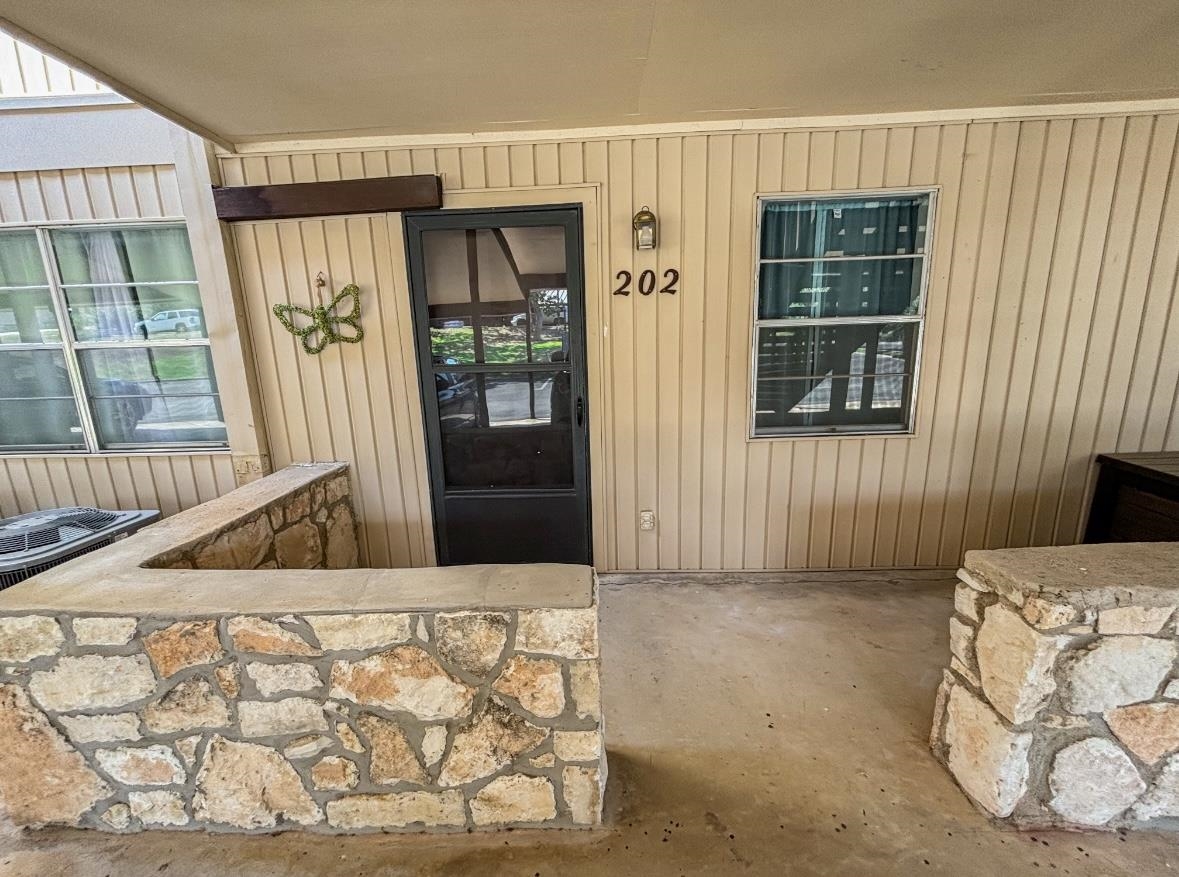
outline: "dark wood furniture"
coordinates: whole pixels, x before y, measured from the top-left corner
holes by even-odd
[[[1084,539],[1085,543],[1179,541],[1179,452],[1103,454],[1096,457],[1100,469]]]

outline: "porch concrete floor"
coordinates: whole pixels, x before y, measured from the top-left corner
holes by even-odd
[[[1179,840],[1156,834],[1021,833],[994,826],[971,806],[925,748],[934,692],[946,654],[951,580],[944,574],[844,573],[822,575],[675,577],[631,583],[610,579],[602,593],[604,687],[610,769],[607,828],[592,832],[512,832],[487,835],[326,837],[294,833],[265,837],[156,832],[121,837],[66,829],[0,837],[0,875],[78,877],[324,875],[679,875],[683,874],[816,875],[1024,874],[1129,875],[1162,874],[1179,865]]]

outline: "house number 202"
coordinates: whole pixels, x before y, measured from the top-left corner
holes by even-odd
[[[637,286],[639,293],[646,296],[655,292],[657,281],[656,271],[647,268],[639,276]],[[667,294],[674,294],[678,292],[677,286],[680,278],[679,269],[669,268],[662,273],[664,283],[657,291]],[[633,277],[631,271],[621,270],[614,275],[618,285],[613,291],[614,295],[630,296]]]

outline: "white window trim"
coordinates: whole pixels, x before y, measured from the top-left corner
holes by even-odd
[[[76,231],[134,229],[171,226],[183,228],[191,246],[191,235],[184,217],[146,217],[141,219],[108,221],[80,220],[32,223],[0,223],[0,232],[31,231],[35,234],[46,274],[47,284],[24,288],[48,289],[62,339],[61,343],[28,343],[0,345],[0,351],[26,349],[61,350],[82,432],[84,448],[42,448],[0,449],[0,458],[27,458],[67,456],[82,457],[216,453],[229,451],[228,442],[159,443],[137,447],[103,448],[99,438],[89,395],[86,390],[78,350],[133,348],[211,347],[210,338],[82,342],[74,337],[65,291],[68,287],[90,287],[96,284],[63,284],[50,241],[50,232],[58,228]],[[142,285],[181,285],[201,287],[198,278],[190,281],[164,281]],[[97,284],[101,286],[136,285],[128,284]],[[220,399],[221,389],[218,385],[215,395]]]
[[[937,204],[941,186],[918,186],[822,191],[756,193],[752,261],[753,290],[750,313],[750,359],[746,440],[750,442],[880,437],[885,438],[911,438],[917,434],[918,391],[920,384],[927,315],[928,295],[934,250]],[[929,202],[923,253],[908,256],[923,259],[917,313],[912,316],[880,316],[821,318],[759,319],[761,263],[814,262],[814,258],[761,260],[761,227],[765,202],[796,200],[838,200],[850,198],[895,197],[927,194]],[[914,350],[913,378],[909,396],[907,422],[904,427],[856,426],[816,428],[800,427],[771,434],[756,434],[756,407],[758,360],[757,336],[759,327],[811,325],[845,325],[857,323],[886,323],[891,322],[916,323],[917,329]],[[853,261],[863,257],[836,257],[842,261]]]

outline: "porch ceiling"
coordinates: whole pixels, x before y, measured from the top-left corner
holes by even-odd
[[[838,4],[799,0],[402,0],[284,0],[278,3],[225,0],[108,0],[99,7],[84,0],[0,0],[0,23],[124,92],[225,144],[358,133],[439,133],[850,114],[1179,97],[1179,73],[1174,51],[1179,31],[1179,5],[1172,0],[1075,0],[962,2],[958,0],[847,0]]]

